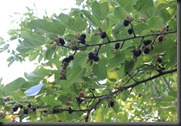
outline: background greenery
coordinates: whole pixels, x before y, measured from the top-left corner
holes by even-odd
[[[25,73],[24,77],[18,78],[12,82],[6,85],[0,84],[0,122],[8,122],[15,121],[18,117],[20,122],[24,119],[29,122],[82,122],[86,121],[91,122],[177,122],[177,53],[177,4],[176,0],[159,0],[157,1],[149,0],[75,0],[79,8],[72,8],[69,14],[60,13],[59,15],[45,16],[41,19],[38,18],[32,9],[23,15],[19,23],[19,29],[13,29],[9,30],[10,40],[16,40],[20,43],[14,51],[8,48],[10,43],[4,42],[2,37],[0,43],[1,45],[0,52],[6,51],[12,55],[7,59],[10,65],[14,62],[18,61],[22,62],[27,58],[31,61],[37,61],[40,65],[31,73]],[[59,75],[62,70],[63,64],[62,59],[74,54],[74,58],[63,71],[67,79],[59,79]],[[144,47],[143,40],[152,40],[153,49],[147,54],[143,53]],[[88,60],[88,53],[96,51],[98,51],[99,61],[97,62]],[[86,44],[79,43],[77,36],[84,33],[86,36]],[[133,56],[133,50],[139,48],[142,50],[142,55],[137,58]],[[64,46],[56,43],[54,38],[62,38],[66,41]],[[126,18],[132,21],[127,27],[122,24]],[[101,32],[107,32],[107,37],[102,39],[99,34]],[[115,43],[120,43],[121,46],[115,54]],[[134,30],[134,34],[128,34],[128,30],[131,26]],[[164,40],[159,42],[158,37],[164,35]],[[163,61],[159,64],[157,60],[160,57]],[[165,69],[160,71],[160,65]],[[169,26],[168,30],[166,27],[167,23]],[[13,110],[18,107],[17,111]],[[76,46],[75,50],[72,48]]]

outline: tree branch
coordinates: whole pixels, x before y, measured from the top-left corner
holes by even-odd
[[[166,84],[170,91],[172,91],[173,90],[169,83],[163,75],[163,78]]]
[[[131,85],[124,87],[123,88],[125,89],[132,88],[140,84],[151,80],[159,77],[166,74],[172,73],[177,71],[177,68],[175,69],[163,72],[151,77],[141,81],[139,81]]]
[[[130,40],[138,38],[143,38],[151,36],[157,36],[161,34],[170,34],[178,32],[176,31],[167,31],[169,32],[162,33],[158,32],[160,33],[154,33],[146,35],[135,36],[133,37],[121,39],[110,41],[109,41],[102,43],[94,44],[90,44],[87,46],[82,46],[78,47],[80,50],[80,48],[84,48],[94,46],[100,46],[101,45],[102,46],[104,44],[108,44],[117,42]]]

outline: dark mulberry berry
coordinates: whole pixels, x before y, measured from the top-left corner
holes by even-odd
[[[118,49],[120,47],[120,43],[116,43],[115,45],[115,49]]]
[[[81,34],[80,37],[81,38],[82,38],[86,39],[86,35],[85,34]]]
[[[102,32],[101,35],[102,40],[103,39],[107,36],[106,32]]]
[[[68,58],[64,58],[62,62],[63,63],[64,62],[68,62],[66,63],[70,62],[69,56]]]
[[[90,60],[94,59],[94,53],[92,52],[91,51],[88,55],[88,57]]]
[[[114,105],[114,101],[110,101],[110,106],[113,107]]]
[[[128,31],[129,34],[132,34],[133,32],[133,28],[129,28]]]
[[[85,44],[86,40],[85,42],[85,38],[81,37],[80,38],[80,42],[83,44]]]
[[[59,39],[59,43],[63,46],[65,43],[64,39],[60,38]]]
[[[123,24],[124,26],[128,26],[130,22],[131,21],[125,20],[124,20]]]
[[[77,103],[80,104],[84,101],[84,100],[79,97],[76,97]]]
[[[19,106],[14,106],[13,109],[14,112],[18,110]]]
[[[23,105],[19,105],[20,108],[22,109],[24,106]]]
[[[151,44],[151,40],[144,40],[143,43],[145,46]]]
[[[141,55],[141,50],[133,50],[133,55],[137,57]]]
[[[158,63],[161,63],[162,61],[161,57],[160,59],[159,57],[157,60]]]
[[[32,112],[33,110],[35,113],[36,109],[37,108],[32,108]]]
[[[23,113],[24,111],[24,114],[28,114],[28,109],[24,109]]]
[[[29,103],[27,107],[30,108],[31,108],[31,103]]]
[[[61,112],[57,109],[53,109],[53,114],[54,114]]]
[[[166,28],[168,29],[169,28],[169,24],[166,24]]]
[[[72,55],[68,57],[70,59],[68,60],[73,60],[74,58],[74,56]]]
[[[161,42],[162,42],[164,38],[164,36],[162,34],[161,37],[160,35],[158,39],[160,43]]]
[[[150,51],[147,47],[144,51],[145,54],[148,54]]]
[[[95,55],[93,60],[96,62],[99,61],[99,57],[96,55]]]
[[[71,113],[72,115],[73,111],[70,106],[68,111],[70,115]]]

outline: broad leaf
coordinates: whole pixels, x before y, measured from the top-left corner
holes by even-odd
[[[68,20],[68,24],[67,24],[69,28],[70,29],[75,31],[76,32],[83,32],[81,31],[85,30],[86,26],[87,26],[86,21],[85,22],[82,18],[78,17],[74,17],[76,18],[72,18]]]
[[[40,46],[44,45],[45,44],[45,40],[44,37],[37,35],[28,35],[30,36],[26,36],[19,46],[18,45],[17,50],[23,54],[29,52],[27,51],[33,50],[39,47]]]
[[[13,91],[15,91],[21,89],[23,85],[25,85],[27,83],[24,78],[20,78],[22,77],[18,78],[5,86],[3,89],[3,91],[7,94]]]
[[[111,57],[108,67],[110,69],[119,68],[119,67],[121,64],[122,63],[125,61],[125,51],[124,50],[119,52],[112,58]]]
[[[132,58],[130,61],[127,61],[126,59],[124,68],[125,74],[131,74],[134,68],[134,62]]]
[[[134,6],[134,8],[138,11],[144,11],[152,7],[153,5],[154,7],[153,0],[147,0],[143,2],[143,0],[138,0]]]
[[[89,23],[95,27],[98,27],[100,25],[100,21],[94,16],[96,15],[91,15],[89,11],[85,10],[80,11],[83,13],[86,19],[86,21],[87,19]]]
[[[42,99],[40,100],[47,104],[53,106],[57,106],[62,104],[61,101],[55,100],[55,97],[51,96],[53,97],[49,96],[47,96],[39,98]]]
[[[49,22],[43,19],[37,19],[39,20],[34,20],[29,23],[28,26],[32,29],[37,29],[43,31],[41,32],[52,34],[63,35],[63,34],[65,30],[65,29],[60,23],[56,22]]]
[[[107,76],[107,70],[105,62],[102,60],[101,60],[97,63],[99,64],[94,64],[93,68],[94,74],[99,78],[97,79],[102,80],[106,78]]]
[[[155,17],[151,18],[151,20],[149,22],[149,28],[152,29],[159,29],[163,28],[163,19],[160,17]]]
[[[109,11],[108,3],[104,2],[106,3],[99,3],[95,1],[92,5],[92,11],[93,13],[96,17],[97,18],[101,20],[104,20],[106,17]]]

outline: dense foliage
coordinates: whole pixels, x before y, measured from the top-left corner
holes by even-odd
[[[38,67],[31,73],[25,73],[25,77],[21,77],[6,85],[0,84],[0,121],[3,122],[19,120],[20,122],[24,119],[29,122],[82,122],[86,121],[91,122],[177,122],[177,13],[177,4],[176,0],[160,0],[156,1],[149,0],[76,0],[78,8],[72,8],[69,14],[60,13],[51,17],[45,16],[41,19],[37,17],[33,10],[30,9],[20,20],[18,29],[9,30],[10,40],[20,42],[15,50],[8,49],[9,43],[1,41],[1,52],[6,51],[12,55],[8,59],[9,65],[15,61],[23,62],[27,58],[31,61],[38,61]]]

